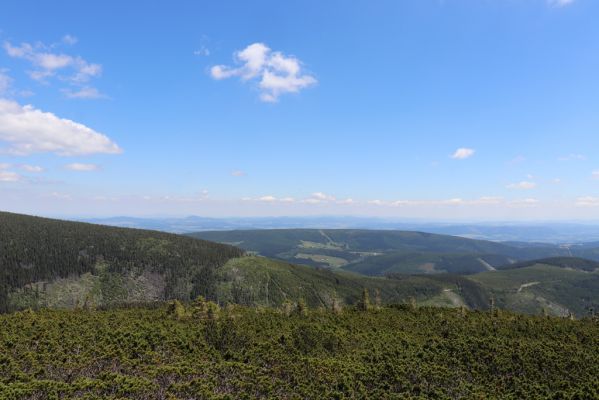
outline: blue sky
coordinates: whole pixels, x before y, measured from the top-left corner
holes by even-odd
[[[222,216],[343,214],[444,219],[599,219],[599,3],[592,0],[558,0],[266,1],[37,2],[8,0],[1,5],[0,26],[0,209],[44,215],[187,215]]]

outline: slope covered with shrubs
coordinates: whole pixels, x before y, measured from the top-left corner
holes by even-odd
[[[463,309],[419,308],[400,306],[375,309],[363,303],[359,308],[334,309],[308,309],[300,303],[279,309],[232,307],[220,310],[214,303],[198,302],[186,306],[177,302],[155,309],[117,309],[106,311],[59,311],[23,312],[0,315],[0,398],[22,399],[41,398],[131,399],[276,398],[300,399],[341,398],[435,398],[439,399],[478,398],[520,399],[525,398],[590,399],[599,397],[599,322],[592,319],[576,320],[534,317],[501,312],[470,312]]]

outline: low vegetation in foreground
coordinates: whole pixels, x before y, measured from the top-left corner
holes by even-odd
[[[251,308],[232,306],[221,309],[215,304],[201,300],[185,305],[177,301],[155,307],[103,310],[60,310],[24,311],[0,316],[0,399],[48,399],[71,398],[101,399],[195,399],[281,398],[285,399],[370,398],[374,399],[427,398],[443,399],[472,398],[522,399],[527,398],[578,399],[599,398],[599,322],[592,318],[573,320],[562,318],[525,316],[502,311],[472,312],[465,309],[419,308],[409,305],[373,307],[363,298],[355,308],[309,309],[302,304],[285,303],[281,308]]]

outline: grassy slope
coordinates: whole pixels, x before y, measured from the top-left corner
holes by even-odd
[[[598,309],[599,305],[599,272],[586,272],[582,270],[565,269],[557,266],[542,264],[537,264],[527,267],[499,271],[487,272],[471,276],[471,279],[482,284],[496,297],[498,307],[504,308],[527,313],[540,313],[544,311],[554,315],[566,315],[569,311],[579,316],[587,315],[590,308]]]
[[[82,312],[64,311],[27,312],[0,316],[0,397],[14,399],[68,398],[105,399],[190,399],[275,398],[295,399],[354,398],[516,399],[527,398],[590,399],[599,397],[599,323],[589,320],[577,321],[555,318],[530,317],[505,313],[495,314],[431,308],[391,308],[368,312],[345,310],[340,314],[311,310],[307,316],[284,314],[276,311],[235,308],[217,312],[215,320],[196,317],[176,318],[164,308]]]
[[[330,306],[333,296],[344,303],[353,304],[360,298],[363,288],[369,288],[372,297],[376,288],[380,290],[382,302],[407,302],[412,296],[422,300],[436,295],[443,290],[443,284],[420,277],[416,277],[403,281],[380,278],[370,278],[349,273],[338,272],[285,263],[260,257],[247,257],[229,261],[220,272],[222,283],[218,286],[219,301],[230,301],[236,303],[251,305],[279,305],[287,299],[294,302],[303,298],[310,306]]]
[[[581,270],[582,271],[591,272],[599,270],[599,262],[577,257],[554,257],[552,258],[540,259],[504,265],[498,268],[503,269],[515,269],[527,267],[537,264],[541,264],[554,266],[567,269]]]
[[[408,302],[413,298],[419,303],[442,306],[458,306],[463,303],[472,308],[486,308],[489,297],[486,291],[479,285],[459,276],[393,276],[392,278],[368,277],[346,272],[312,268],[269,259],[261,257],[247,257],[231,260],[220,270],[219,279],[220,283],[217,290],[219,301],[250,305],[281,305],[286,299],[295,302],[303,298],[310,306],[321,306],[330,307],[333,297],[344,304],[356,304],[364,288],[368,289],[373,302],[375,291],[379,290],[382,303]],[[459,304],[449,301],[445,292],[451,290],[460,300]]]

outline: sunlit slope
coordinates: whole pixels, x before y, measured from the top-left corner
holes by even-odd
[[[599,309],[599,271],[590,272],[580,269],[565,268],[560,266],[539,263],[529,266],[506,270],[481,273],[469,277],[474,281],[479,282],[495,297],[497,307],[521,312],[538,314],[543,313],[566,316],[570,313],[580,316],[588,315],[593,310]]]
[[[368,290],[372,301],[376,301],[376,292],[380,293],[381,303],[408,303],[412,301],[423,304],[454,307],[464,305],[470,308],[487,308],[489,298],[485,290],[478,284],[458,276],[394,276],[389,278],[375,277],[368,277],[346,272],[295,265],[262,257],[246,257],[231,260],[219,271],[218,278],[217,297],[220,302],[229,302],[247,305],[258,305],[265,306],[280,305],[286,301],[296,302],[302,299],[312,306],[331,306],[333,299],[344,304],[355,304],[360,298],[364,288]]]

